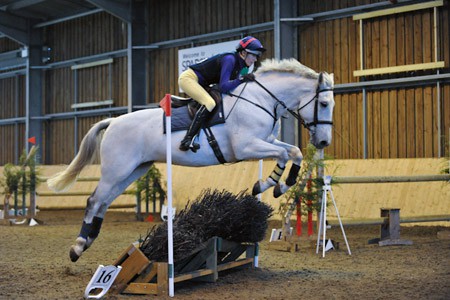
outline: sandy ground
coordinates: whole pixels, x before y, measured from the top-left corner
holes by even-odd
[[[261,243],[260,267],[255,269],[235,270],[220,273],[218,281],[214,283],[183,282],[175,286],[175,298],[180,299],[450,299],[450,240],[437,238],[437,232],[450,229],[441,227],[402,227],[401,238],[413,241],[413,245],[381,247],[367,244],[368,240],[379,236],[379,226],[347,227],[346,230],[352,254],[348,255],[340,229],[336,227],[328,231],[328,237],[340,243],[340,249],[327,251],[325,259],[315,253],[315,245],[306,242],[297,253],[269,250],[267,240]],[[38,219],[46,223],[33,227],[0,225],[0,299],[82,299],[86,287],[99,264],[109,265],[133,242],[146,234],[152,223],[134,221],[134,214],[108,212],[101,234],[93,246],[75,264],[69,260],[68,250],[80,230],[83,211],[39,212]],[[112,295],[107,294],[106,299],[161,299],[155,296]]]

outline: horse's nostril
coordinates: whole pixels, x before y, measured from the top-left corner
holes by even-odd
[[[319,142],[321,143],[319,143],[322,148],[326,147],[330,144],[326,141],[325,140],[321,141]]]

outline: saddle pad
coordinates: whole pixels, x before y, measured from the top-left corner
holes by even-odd
[[[186,130],[188,129],[192,121],[189,115],[188,105],[176,108],[172,108],[171,122],[172,132]],[[225,119],[223,111],[223,104],[221,103],[216,106],[210,119],[207,123],[205,127],[212,127],[212,126],[225,123]],[[163,123],[164,133],[165,135],[166,131],[165,112],[164,114]]]

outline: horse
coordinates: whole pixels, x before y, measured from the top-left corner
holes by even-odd
[[[294,59],[266,59],[255,73],[255,81],[241,84],[228,94],[223,95],[223,109],[226,122],[210,128],[218,142],[224,159],[229,162],[275,158],[277,163],[270,176],[263,180],[258,180],[253,187],[252,194],[257,195],[274,186],[274,197],[282,195],[295,184],[303,157],[299,148],[277,139],[280,129],[280,118],[290,113],[302,122],[309,131],[310,141],[316,148],[321,149],[329,145],[332,138],[332,120],[334,104],[333,88],[334,84],[333,74],[322,72],[318,73]],[[140,110],[116,117],[102,120],[92,126],[82,140],[78,153],[66,169],[50,178],[47,183],[49,188],[57,192],[67,190],[76,180],[82,169],[93,160],[98,150],[101,162],[101,177],[95,190],[88,198],[80,234],[70,249],[69,255],[73,262],[77,261],[84,251],[90,247],[99,234],[104,216],[111,203],[132,183],[146,173],[154,162],[166,162],[166,136],[163,131],[164,113],[163,108],[153,108]],[[172,164],[197,167],[220,164],[203,133],[197,137],[200,148],[196,153],[190,151],[184,152],[177,149],[185,131],[172,132]],[[280,180],[288,160],[293,160],[286,182]]]

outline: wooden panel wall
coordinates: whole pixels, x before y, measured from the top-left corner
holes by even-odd
[[[43,111],[45,115],[75,111],[71,107],[75,102],[79,103],[99,101],[111,99],[115,102],[112,106],[127,106],[127,62],[126,57],[114,58],[112,65],[104,65],[81,69],[73,70],[69,67],[57,68],[45,71]],[[56,62],[123,49],[127,48],[127,25],[120,20],[106,13],[96,14],[49,26],[46,32],[46,41],[52,48],[52,61]],[[45,135],[46,145],[42,160],[46,163],[50,164],[69,163],[74,156],[75,142],[74,132],[75,120],[72,118],[64,120],[50,120],[45,123]],[[78,125],[78,134],[76,138],[78,145],[92,124],[110,115],[99,117],[81,117],[77,119]],[[76,88],[75,79],[78,83]]]
[[[25,80],[24,76],[14,76],[16,77],[7,78],[0,80],[0,119],[10,119],[25,117]],[[8,163],[6,162],[16,163],[24,146],[24,136],[25,128],[24,124],[18,124],[0,126],[0,143],[1,147],[0,156],[0,162]],[[19,148],[15,149],[16,142],[18,142]]]
[[[450,109],[450,101],[448,97],[449,83],[442,83],[440,91],[442,100],[438,109],[437,86],[420,86],[408,88],[380,89],[367,92],[367,158],[378,158],[438,157],[439,151],[444,155],[446,140],[437,132],[441,129],[441,135],[448,135]],[[410,64],[426,63],[435,61],[433,23],[433,9],[426,9],[417,11],[364,20],[363,24],[364,36],[363,40],[364,48],[363,58],[365,69],[386,67]],[[361,81],[390,79],[423,75],[436,74],[436,71],[418,71],[407,73],[399,73],[358,78],[353,76],[353,71],[361,68],[359,42],[360,44],[359,24],[350,17],[299,26],[299,56],[301,62],[317,70],[324,70],[334,73],[335,84],[343,84]],[[325,152],[339,159],[364,157],[363,130],[363,98],[361,92],[336,95],[335,120],[333,143]],[[449,6],[438,7],[438,22],[439,30],[438,37],[439,55],[438,60],[446,61],[446,68],[440,72],[448,73],[450,60],[449,35]],[[304,15],[377,2],[377,1],[355,1],[326,1],[299,1],[300,10],[299,15]],[[303,146],[307,143],[307,135],[303,130],[302,137]],[[439,139],[441,139],[441,149],[439,149]]]
[[[71,111],[71,104],[73,103],[74,95],[74,84],[73,71],[69,68],[58,68],[53,70],[45,71],[44,90],[43,113],[46,114],[62,113],[63,112]]]
[[[117,18],[104,12],[83,17],[56,24],[46,27],[46,32],[44,40],[52,49],[52,57],[54,62],[67,60],[116,50],[120,50],[126,48],[127,42],[127,25]]]
[[[178,1],[172,0],[164,1],[150,0],[148,16],[149,24],[149,43],[178,39],[195,35],[203,34],[272,21],[273,17],[273,1],[269,0],[257,1],[258,0],[232,1],[221,0],[217,1],[200,0],[190,1]],[[151,51],[149,55],[148,102],[153,103],[158,101],[167,93],[179,94],[178,81],[178,50],[189,47],[240,39],[240,35],[227,39],[218,39],[210,42]],[[273,31],[252,34],[260,40],[268,50],[263,57],[269,58],[273,56]],[[159,30],[151,30],[155,27]]]
[[[151,43],[160,41],[169,40],[231,29],[244,26],[273,21],[273,0],[217,0],[213,1],[205,0],[181,1],[175,0],[167,0],[163,2],[156,0],[149,0],[149,42]]]
[[[19,49],[20,47],[21,49],[21,44],[18,43],[13,40],[6,38],[1,38],[0,47],[0,53],[5,52],[7,52]]]

